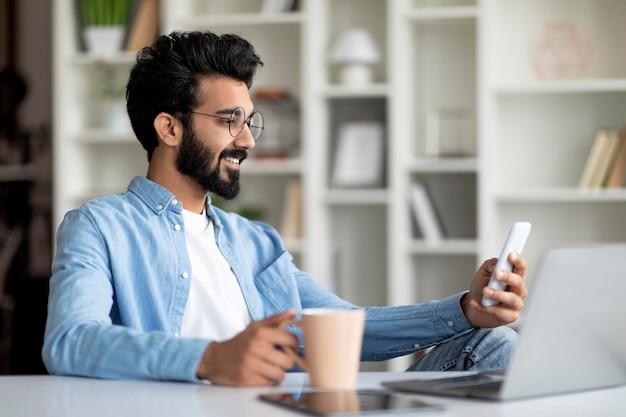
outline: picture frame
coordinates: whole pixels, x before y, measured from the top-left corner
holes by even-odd
[[[476,155],[475,142],[475,122],[474,109],[467,107],[444,107],[442,108],[432,108],[426,111],[426,121],[425,144],[424,155],[428,157],[464,157]]]
[[[384,128],[381,122],[349,122],[340,125],[338,129],[336,150],[331,185],[335,187],[375,187],[383,185],[384,151],[383,135]]]
[[[263,14],[282,13],[289,12],[293,10],[295,4],[295,0],[264,0],[261,7],[261,13]]]

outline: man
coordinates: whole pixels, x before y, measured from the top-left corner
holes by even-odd
[[[238,194],[240,165],[262,133],[263,117],[255,111],[248,91],[261,60],[248,42],[234,35],[218,36],[209,32],[174,32],[139,53],[127,86],[127,107],[135,134],[147,152],[149,163],[147,176],[133,179],[126,192],[97,199],[67,213],[57,233],[57,247],[50,284],[49,310],[42,356],[50,373],[115,378],[209,381],[227,385],[263,385],[280,382],[295,363],[285,351],[301,347],[301,333],[292,323],[302,308],[321,307],[357,308],[324,289],[311,276],[297,269],[274,228],[213,207],[207,194],[214,193],[228,199]],[[526,263],[519,255],[511,255],[514,273],[499,272],[498,278],[508,285],[506,292],[484,289],[496,260],[486,261],[474,276],[469,292],[419,305],[392,307],[367,307],[362,360],[384,360],[437,346],[410,368],[416,370],[481,369],[505,367],[517,334],[505,326],[517,319],[527,293],[524,282]],[[478,303],[483,294],[500,301],[500,305],[484,309]]]

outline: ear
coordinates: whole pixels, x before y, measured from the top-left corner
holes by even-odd
[[[161,112],[155,117],[153,124],[155,130],[158,138],[162,142],[167,146],[175,147],[179,145],[182,139],[182,131],[183,133],[182,123],[176,118],[169,113]]]

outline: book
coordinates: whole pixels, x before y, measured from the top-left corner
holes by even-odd
[[[155,41],[158,35],[159,11],[159,0],[136,0],[132,6],[131,15],[129,22],[127,38],[125,45],[125,49],[129,51],[138,51],[144,47],[149,46]]]
[[[606,188],[618,188],[623,187],[626,181],[626,126],[619,133],[619,144],[615,154],[615,158],[612,166],[609,172],[606,183]]]
[[[606,137],[600,150],[600,154],[598,158],[598,162],[591,178],[588,188],[595,188],[595,189],[603,187],[606,183],[607,176],[610,169],[615,158],[616,152],[619,145],[619,136],[617,130],[611,129],[606,131]]]
[[[590,188],[594,180],[594,175],[597,171],[603,147],[607,138],[607,131],[604,129],[598,129],[595,134],[586,159],[578,184],[580,188]]]
[[[302,237],[302,193],[300,180],[290,180],[287,185],[283,206],[280,228],[280,234],[283,239],[296,239]]]
[[[411,207],[413,212],[413,216],[419,230],[424,241],[429,244],[435,244],[441,241],[443,237],[443,233],[437,216],[427,191],[423,183],[419,181],[414,181],[411,186]]]
[[[442,175],[424,175],[420,179],[427,191],[431,202],[438,219],[442,234],[448,239],[475,239],[477,235],[477,229],[476,220],[477,216],[476,197],[476,177],[472,175],[447,173]]]

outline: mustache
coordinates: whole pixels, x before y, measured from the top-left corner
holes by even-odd
[[[248,157],[248,153],[247,150],[238,149],[234,149],[232,150],[224,150],[220,155],[220,159],[223,159],[227,157],[238,159],[240,162],[244,160]]]

